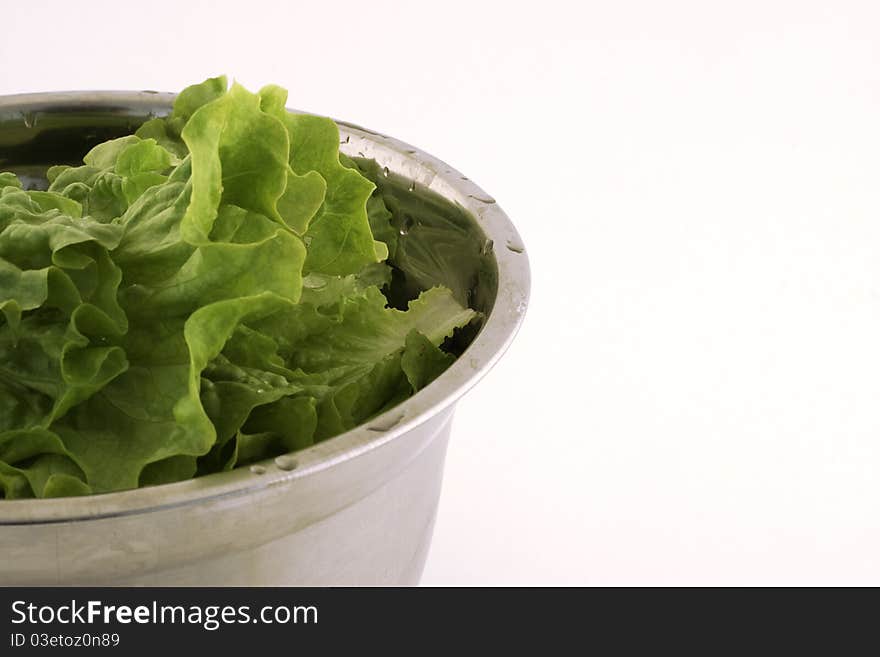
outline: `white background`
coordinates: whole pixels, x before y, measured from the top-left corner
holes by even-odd
[[[417,145],[463,171],[497,198],[522,233],[533,266],[533,298],[523,331],[499,366],[459,406],[432,552],[422,581],[426,584],[880,584],[880,295],[880,12],[872,2],[540,2],[513,8],[512,3],[320,2],[42,2],[7,2],[2,11],[0,93],[89,88],[172,89],[224,72],[254,89],[270,81],[290,88],[290,105],[362,124]]]

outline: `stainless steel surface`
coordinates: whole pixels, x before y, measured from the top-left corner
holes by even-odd
[[[395,139],[340,122],[341,150],[351,157],[377,162],[375,182],[400,198],[403,210],[426,212],[448,227],[451,244],[473,255],[459,271],[439,271],[436,275],[487,315],[479,334],[446,373],[412,398],[361,427],[292,455],[295,464],[270,460],[259,465],[173,484],[110,494],[52,500],[0,500],[0,584],[307,585],[415,584],[419,579],[430,542],[454,404],[501,357],[522,320],[529,293],[529,265],[519,236],[502,209],[479,187],[439,160]],[[79,158],[90,145],[129,132],[146,119],[166,113],[174,96],[149,92],[71,92],[0,97],[0,170],[14,169],[36,186],[47,164]],[[425,230],[408,236],[414,249],[437,232]]]

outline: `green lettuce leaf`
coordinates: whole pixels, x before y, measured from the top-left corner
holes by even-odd
[[[401,359],[401,366],[413,390],[417,391],[423,389],[447,369],[454,361],[454,356],[443,351],[423,334],[414,329],[407,335],[405,349]]]
[[[14,174],[0,171],[0,496],[6,499],[84,495],[180,481],[301,449],[357,426],[422,389],[447,368],[454,358],[443,349],[447,339],[478,316],[447,288],[424,284],[407,307],[391,308],[384,293],[394,288],[397,257],[413,258],[411,248],[402,250],[396,212],[356,164],[339,154],[339,130],[331,119],[287,112],[287,91],[270,85],[255,95],[219,76],[181,91],[169,116],[151,119],[131,134],[94,146],[79,166],[59,165],[47,169],[48,190],[27,192]]]
[[[304,269],[305,273],[320,273],[334,275],[355,274],[367,265],[382,260],[386,254],[376,248],[365,206],[376,186],[357,171],[344,166],[339,160],[339,130],[335,123],[327,118],[284,111],[286,92],[276,87],[267,87],[261,91],[264,107],[282,121],[289,135],[289,150],[290,168],[295,175],[317,180],[316,173],[326,182],[326,193],[316,215],[309,223],[304,237],[309,251]]]

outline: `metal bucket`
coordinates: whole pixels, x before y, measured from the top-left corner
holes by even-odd
[[[503,211],[483,190],[441,161],[395,139],[340,122],[341,150],[371,171],[378,185],[399,200],[399,211],[411,213],[418,228],[426,220],[428,228],[410,230],[405,238],[413,252],[437,249],[437,238],[456,253],[461,266],[438,268],[427,282],[425,272],[413,272],[414,281],[448,284],[460,298],[484,313],[485,320],[478,334],[448,371],[415,396],[366,424],[334,438],[280,459],[179,483],[108,494],[48,500],[0,500],[0,585],[413,585],[419,581],[431,539],[455,402],[501,357],[522,320],[530,290],[528,262],[519,235]],[[174,96],[152,92],[70,92],[0,97],[0,170],[14,170],[29,184],[39,186],[47,164],[77,161],[93,144],[128,133],[150,117],[167,114]]]

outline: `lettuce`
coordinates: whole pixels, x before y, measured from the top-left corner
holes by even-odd
[[[398,234],[373,183],[339,154],[338,126],[330,119],[286,112],[286,91],[273,85],[254,94],[220,76],[181,91],[169,116],[148,121],[136,133],[95,146],[78,166],[51,166],[47,191],[26,190],[13,173],[0,173],[0,496],[8,499],[92,494],[178,481],[301,449],[359,425],[430,384],[455,358],[442,348],[446,340],[477,317],[442,286],[425,289],[402,310],[387,302]]]

